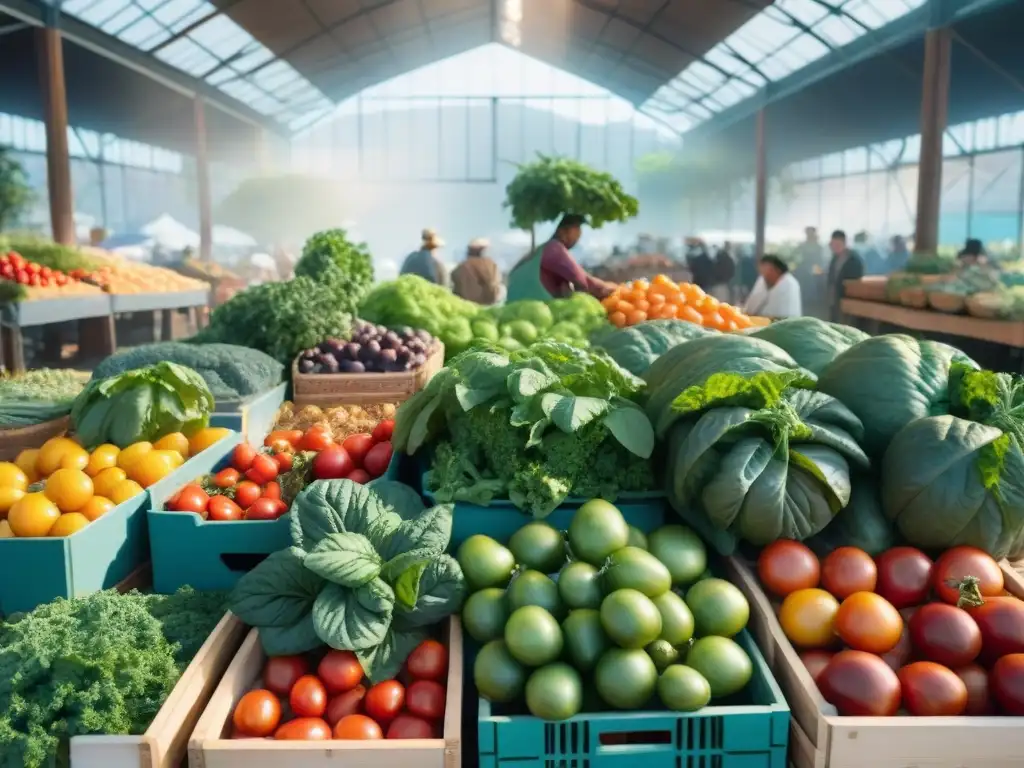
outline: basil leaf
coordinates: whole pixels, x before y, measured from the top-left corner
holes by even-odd
[[[385,544],[379,551],[385,563],[381,575],[390,584],[403,572],[413,564],[442,554],[447,548],[451,537],[453,513],[453,504],[441,504],[425,510],[415,518],[404,521],[391,535]]]
[[[251,571],[241,577],[231,594],[229,608],[240,620],[253,627],[289,627],[296,624],[309,613],[324,582],[322,578],[303,567],[304,552],[293,547],[285,550],[273,553]]]
[[[374,647],[355,651],[356,656],[372,684],[395,678],[408,657],[429,635],[427,630],[420,628],[399,630],[391,628],[382,642]]]
[[[527,402],[540,393],[558,383],[560,379],[548,370],[541,371],[530,368],[522,368],[512,373],[508,378],[508,389],[514,400],[520,403]]]
[[[291,509],[291,533],[294,545],[308,552],[312,551],[318,543],[331,534],[344,533],[357,533],[367,537],[377,548],[386,539],[395,526],[395,521],[389,521],[379,498],[366,487],[345,479],[316,481],[296,496]]]
[[[378,498],[385,512],[394,514],[399,518],[394,521],[394,527],[397,528],[401,521],[413,518],[422,513],[426,507],[420,495],[413,489],[403,483],[384,479],[377,479],[370,482],[367,486]]]
[[[413,565],[400,574],[394,586],[397,605],[412,609],[415,606],[418,598],[422,576],[430,561],[424,561]]]
[[[330,582],[349,588],[356,588],[376,578],[380,573],[382,562],[371,542],[363,535],[352,533],[330,535],[317,544],[313,551],[306,556],[304,563],[306,568]]]
[[[311,613],[307,613],[305,617],[295,624],[287,627],[264,627],[259,629],[259,636],[265,652],[268,656],[297,655],[306,653],[322,646],[323,642],[316,633],[315,627]]]
[[[616,407],[604,417],[603,423],[622,446],[632,453],[642,458],[649,458],[653,452],[655,439],[653,428],[645,412],[635,405],[629,404]]]
[[[574,433],[601,415],[608,411],[610,405],[608,400],[594,397],[574,396],[567,396],[559,398],[550,411],[546,411],[554,424],[564,433]]]
[[[418,580],[418,587],[415,605],[411,608],[399,601],[396,606],[395,621],[401,628],[426,627],[434,624],[456,612],[460,609],[466,593],[465,579],[457,561],[449,555],[442,555],[426,564]]]
[[[394,598],[392,590],[381,579],[376,579],[354,590],[335,584],[328,584],[317,598],[313,608],[312,616],[316,633],[321,640],[331,647],[340,650],[361,650],[372,649],[384,640],[390,627]]]

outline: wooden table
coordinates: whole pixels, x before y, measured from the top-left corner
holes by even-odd
[[[931,310],[919,310],[892,304],[854,299],[843,299],[840,306],[842,313],[846,315],[878,321],[913,330],[971,338],[1024,349],[1024,322],[982,319],[969,316],[944,313]]]

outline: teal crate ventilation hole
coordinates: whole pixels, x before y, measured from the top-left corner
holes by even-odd
[[[274,388],[243,401],[232,401],[226,404],[218,402],[210,419],[210,426],[223,427],[243,433],[248,442],[256,446],[261,445],[264,438],[273,428],[277,413],[286,398],[289,383],[283,383]]]
[[[754,671],[747,689],[732,700],[691,713],[654,711],[581,714],[563,722],[547,722],[525,714],[501,714],[488,702],[479,698],[478,719],[479,768],[786,768],[790,712],[780,689],[748,631],[743,631],[736,639],[752,659]]]

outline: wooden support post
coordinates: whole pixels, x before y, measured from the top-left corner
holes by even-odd
[[[952,32],[947,27],[927,30],[925,41],[924,71],[921,110],[921,136],[915,233],[915,253],[934,253],[938,246],[939,226],[941,203],[943,155],[943,137],[947,126]]]
[[[74,202],[71,176],[68,137],[68,118],[61,34],[58,29],[51,27],[36,29],[36,40],[47,144],[47,178],[52,230],[55,242],[67,245],[75,245],[76,237],[73,214]]]
[[[198,196],[200,227],[200,258],[206,262],[212,258],[213,239],[212,202],[210,190],[210,183],[204,101],[201,96],[196,95],[194,101],[194,121],[196,145],[196,178],[198,189]]]
[[[767,208],[767,176],[765,126],[765,116],[764,107],[758,111],[756,118],[755,139],[756,162],[755,185],[755,258],[759,260],[765,253],[766,214]]]

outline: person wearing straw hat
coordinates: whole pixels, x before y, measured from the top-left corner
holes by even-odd
[[[451,275],[453,293],[463,298],[484,305],[490,305],[498,301],[502,286],[500,270],[495,262],[486,255],[490,243],[484,238],[477,238],[469,243],[466,259],[454,269]]]
[[[435,253],[439,248],[443,247],[444,242],[432,228],[422,230],[420,249],[407,256],[400,271],[400,275],[415,274],[433,283],[444,286],[448,283],[447,269]]]

